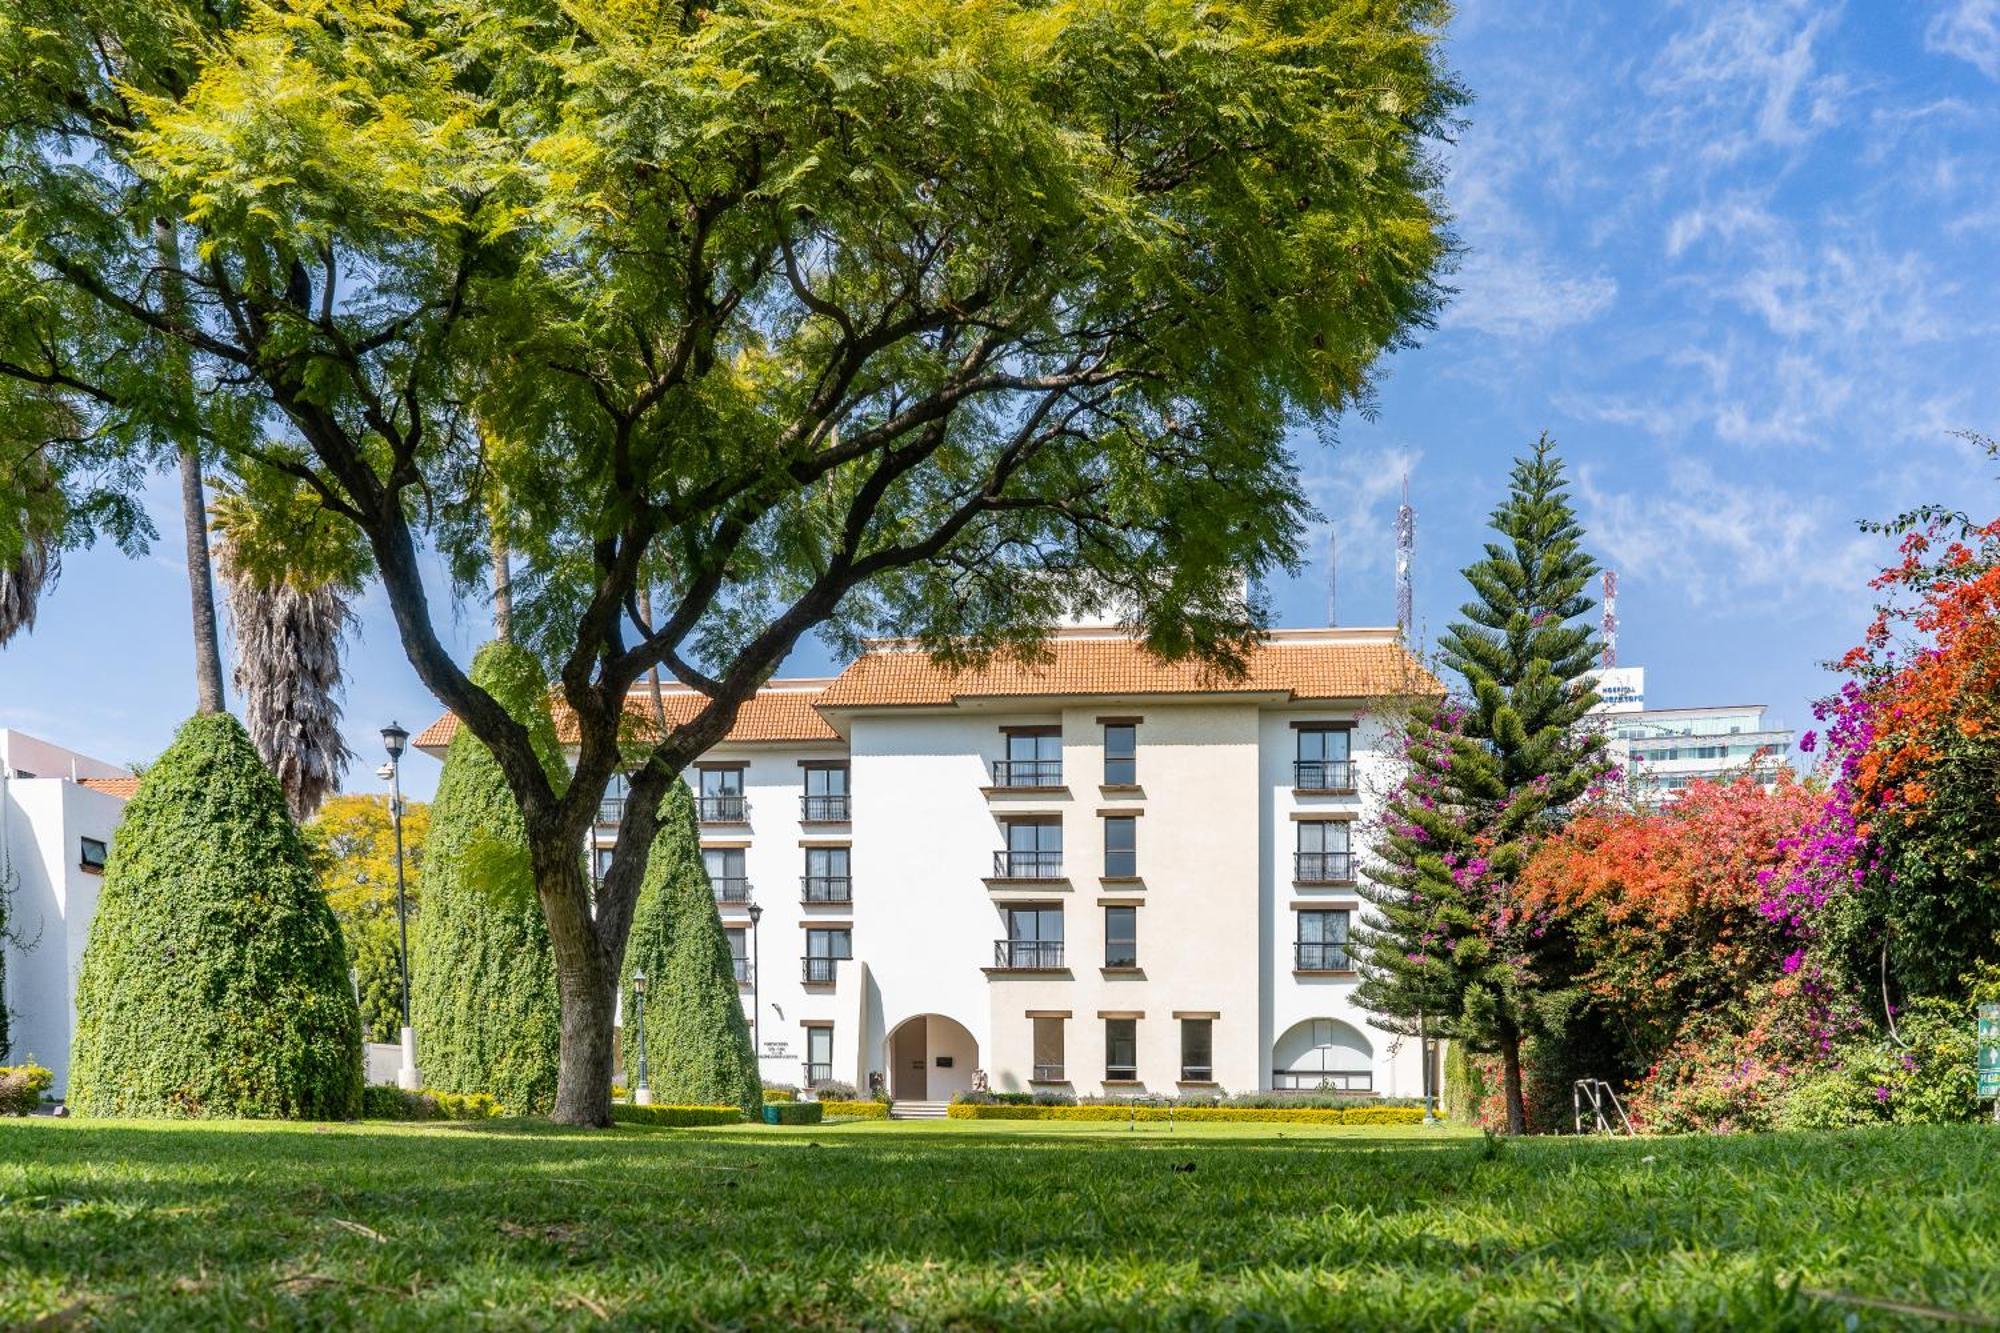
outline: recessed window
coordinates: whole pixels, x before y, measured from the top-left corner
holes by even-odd
[[[1061,1082],[1065,1080],[1064,1051],[1064,1020],[1057,1017],[1037,1017],[1032,1020],[1033,1030],[1033,1080],[1039,1082]]]
[[[1131,1018],[1111,1018],[1105,1020],[1106,1057],[1105,1076],[1107,1081],[1135,1081],[1137,1076],[1136,1057],[1136,1020]]]
[[[744,770],[740,767],[703,768],[698,771],[698,818],[711,822],[740,822],[747,817],[747,803],[744,793]]]
[[[1106,955],[1104,965],[1109,968],[1132,968],[1137,966],[1136,945],[1136,923],[1137,909],[1132,906],[1107,906],[1105,910]]]
[[[108,858],[108,847],[106,842],[100,839],[85,837],[80,839],[80,868],[95,873],[102,873]]]
[[[1136,836],[1137,818],[1132,816],[1113,816],[1104,818],[1105,861],[1104,876],[1114,878],[1130,878],[1137,876],[1136,859]]]
[[[1062,824],[1058,818],[1009,819],[1005,824],[1006,849],[996,854],[996,876],[1001,878],[1046,879],[1060,878],[1062,874]]]
[[[1297,912],[1297,941],[1295,945],[1295,965],[1298,971],[1350,971],[1353,967],[1349,947],[1350,912],[1346,910],[1301,910]]]
[[[1131,723],[1107,723],[1104,728],[1104,748],[1105,768],[1103,781],[1106,786],[1136,786],[1136,725]]]
[[[615,854],[615,847],[595,847],[593,851],[593,866],[596,883],[603,883],[608,876]]]
[[[849,792],[849,770],[845,764],[811,765],[804,770],[805,789],[802,798],[802,819],[808,822],[846,822],[850,817]]]
[[[999,787],[1051,788],[1062,786],[1062,740],[1060,727],[1010,729],[1005,735],[1005,758],[994,762],[994,785]]]
[[[1297,733],[1294,785],[1297,789],[1317,791],[1345,791],[1353,789],[1355,782],[1350,750],[1352,733],[1346,726],[1330,726],[1300,727]]]
[[[815,847],[805,849],[805,872],[802,883],[804,901],[811,903],[846,903],[852,900],[850,869],[850,849],[846,847]]]
[[[1181,1080],[1191,1082],[1208,1082],[1213,1080],[1212,1053],[1212,1020],[1205,1018],[1190,1018],[1181,1020]]]
[[[748,930],[742,927],[729,927],[724,930],[732,957],[734,977],[738,983],[747,983],[750,978],[750,963],[748,951]]]
[[[811,928],[806,931],[806,953],[802,961],[802,982],[809,985],[832,985],[836,978],[837,961],[852,958],[851,929],[846,927],[834,928]]]
[[[1006,912],[1007,938],[997,943],[995,965],[1003,968],[1050,969],[1063,967],[1063,912],[1059,906],[1010,907]]]
[[[1349,881],[1355,877],[1348,822],[1323,820],[1318,821],[1300,821],[1296,826],[1295,880],[1301,883],[1335,883]]]
[[[808,1087],[815,1087],[832,1079],[833,1049],[833,1030],[831,1025],[809,1027],[805,1029],[806,1043],[805,1078]]]
[[[743,848],[711,848],[702,851],[704,865],[718,902],[746,902],[750,891],[746,873],[746,854]]]

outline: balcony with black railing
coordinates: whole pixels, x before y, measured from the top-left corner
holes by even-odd
[[[697,813],[700,821],[706,823],[742,823],[747,821],[749,816],[749,803],[746,797],[740,794],[703,794],[697,797]]]
[[[1295,946],[1295,970],[1301,972],[1347,972],[1355,970],[1349,946],[1346,942],[1297,942]]]
[[[1061,850],[999,850],[994,853],[993,878],[1009,880],[1057,880],[1063,878]]]
[[[840,959],[827,956],[804,956],[802,960],[802,983],[806,985],[826,986],[835,984],[836,966]]]
[[[843,794],[809,794],[801,796],[801,821],[808,823],[845,823],[851,820],[850,796]]]
[[[807,1061],[802,1063],[804,1086],[808,1088],[815,1088],[832,1080],[832,1066],[830,1062],[815,1062]]]
[[[1059,788],[1063,785],[1062,762],[1059,758],[1022,760],[997,759],[992,761],[992,787],[1006,789],[1046,790]]]
[[[746,876],[711,876],[711,883],[716,901],[723,903],[747,903],[751,895],[751,886]]]
[[[1356,790],[1355,765],[1351,759],[1329,759],[1325,760],[1296,760],[1294,766],[1294,789],[1298,791],[1315,792],[1352,793]]]
[[[1353,882],[1355,878],[1355,858],[1353,852],[1295,852],[1295,882],[1301,884],[1340,884]]]
[[[802,901],[809,904],[846,904],[852,902],[851,878],[847,876],[807,875],[801,877],[802,889]]]
[[[600,825],[619,825],[622,821],[626,799],[622,796],[607,796],[601,799],[596,821]]]
[[[1011,970],[1057,970],[1063,968],[1063,941],[1029,941],[1004,939],[995,941],[995,968]]]

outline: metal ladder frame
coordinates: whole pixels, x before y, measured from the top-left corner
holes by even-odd
[[[1607,1097],[1627,1136],[1634,1134],[1630,1121],[1612,1085],[1607,1080],[1586,1078],[1574,1081],[1572,1093],[1575,1133],[1583,1134],[1584,1104],[1588,1101],[1594,1124],[1593,1132],[1600,1132],[1608,1135],[1617,1133],[1605,1115],[1604,1102]]]

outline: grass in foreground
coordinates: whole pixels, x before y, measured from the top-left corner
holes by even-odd
[[[1519,1142],[1493,1150],[1477,1138],[1411,1129],[1220,1125],[1180,1128],[1021,1123],[855,1124],[787,1129],[565,1131],[533,1126],[327,1126],[110,1124],[0,1121],[0,1326],[239,1327],[593,1326],[1034,1327],[1851,1327],[1920,1326],[1937,1317],[2000,1324],[2000,1133],[1973,1127],[1720,1139]]]

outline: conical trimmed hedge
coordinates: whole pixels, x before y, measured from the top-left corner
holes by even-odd
[[[109,1116],[348,1118],[358,1113],[362,1079],[360,1027],[338,924],[319,890],[303,838],[288,813],[283,792],[234,716],[213,713],[190,719],[138,786],[115,841],[81,967],[67,1102],[79,1114]]]
[[[457,1093],[489,1093],[511,1114],[545,1114],[554,1104],[559,1066],[560,1006],[550,941],[529,870],[524,825],[492,752],[467,729],[461,727],[449,746],[433,803],[424,877],[425,900],[412,943],[412,1025],[416,1031],[418,1064],[426,1087]],[[470,675],[530,729],[536,750],[559,791],[568,779],[549,710],[546,678],[534,658],[515,643],[495,642],[479,651]]]
[[[626,954],[623,1013],[629,1026],[636,1007],[630,981],[635,966],[644,965],[648,978],[645,1025],[650,1082],[656,1102],[675,1105],[738,1105],[753,1115],[762,1103],[762,1088],[728,942],[701,858],[694,805],[685,783],[676,782],[662,803],[660,825],[651,853]],[[629,1031],[623,1047],[629,1088],[637,1081],[637,1041]]]

